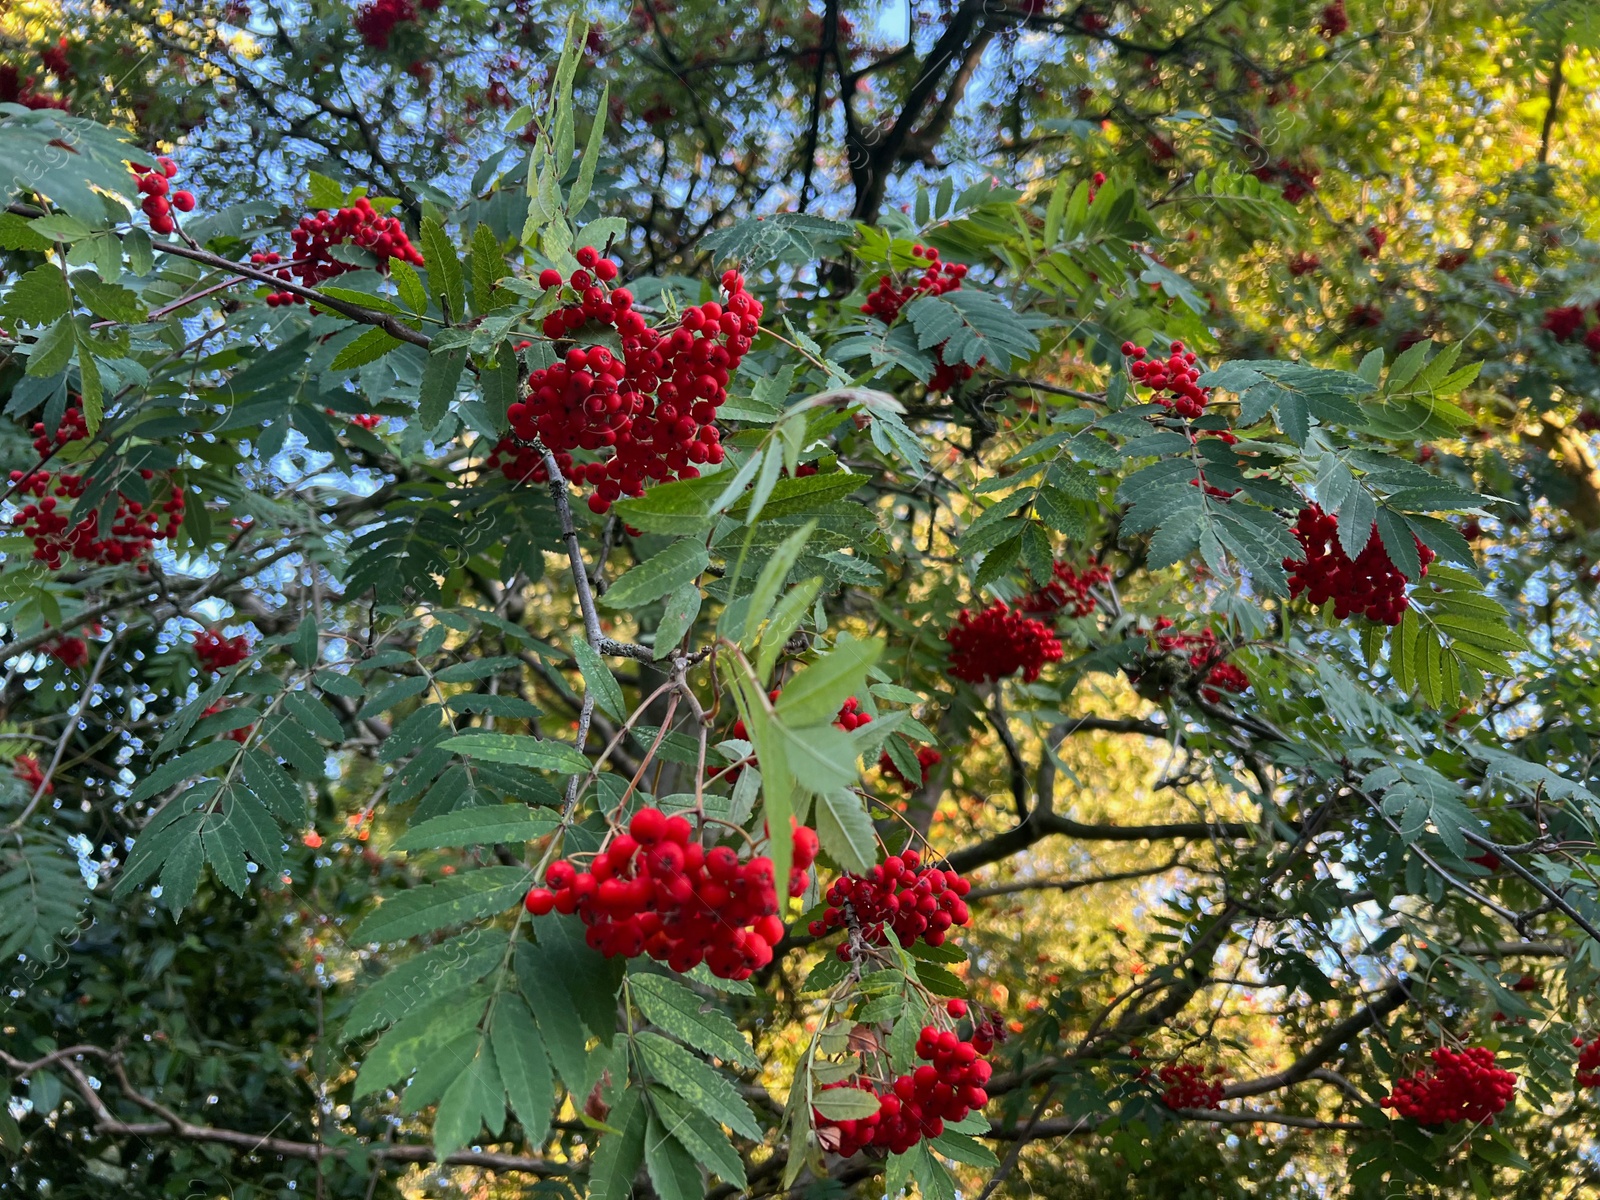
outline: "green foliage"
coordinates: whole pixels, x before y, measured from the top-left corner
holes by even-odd
[[[0,549],[6,752],[17,761],[0,849],[0,948],[14,965],[3,1054],[14,1085],[0,1135],[19,1192],[400,1195],[431,1155],[426,1185],[607,1198],[751,1193],[979,1195],[997,1172],[1033,1195],[1538,1195],[1583,1186],[1594,1120],[1573,1071],[1600,963],[1592,632],[1599,512],[1593,179],[1571,149],[1597,130],[1577,97],[1596,75],[1594,24],[1572,6],[1349,6],[1344,32],[1328,9],[1015,5],[920,14],[898,50],[869,5],[643,6],[632,22],[587,24],[569,5],[421,7],[379,39],[331,8],[148,14],[115,5],[86,33],[71,8],[0,17],[0,63],[19,103],[0,105],[0,375],[14,488]],[[691,819],[697,846],[771,861],[785,934],[749,981],[653,953],[605,957],[594,906],[530,916],[558,858],[595,870],[644,807]],[[635,314],[668,339],[690,306],[732,303],[720,275],[735,268],[765,308],[758,332],[655,387],[662,409],[585,432],[563,481],[518,477],[547,448],[513,433],[532,371],[640,353],[636,330],[552,322],[586,247],[620,259]],[[900,1154],[838,1161],[833,1123],[872,1119],[925,1027],[997,1030],[989,1103]],[[860,929],[814,937],[830,882],[909,849],[971,878],[971,919],[938,945]],[[289,250],[285,216],[366,201],[403,222],[423,265],[340,244],[319,304],[269,305],[251,253]],[[1488,1127],[1428,1130],[1375,1104],[1435,1046],[1484,1044],[1520,1077],[1518,1099]],[[1343,559],[1387,562],[1405,603],[1395,626],[1344,619],[1289,588],[1299,510],[1333,515]],[[694,412],[688,389],[726,388],[717,443],[596,512],[586,503],[610,443]],[[152,238],[127,168],[172,142],[203,209]],[[1204,411],[1181,411],[1129,369],[1181,340],[1195,357]],[[1164,1104],[1165,1066],[1219,1067],[1227,1122]],[[952,630],[999,599],[1039,623],[953,659]],[[791,882],[791,823],[816,831],[820,862]],[[625,868],[617,918],[663,904]],[[931,248],[959,268],[960,288],[922,286]],[[248,639],[239,662],[215,663],[201,631]],[[171,537],[116,554],[142,515]],[[77,531],[34,553],[41,511]],[[90,436],[55,444],[70,404]]]

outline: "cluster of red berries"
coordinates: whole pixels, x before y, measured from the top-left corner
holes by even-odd
[[[244,635],[229,637],[216,630],[207,630],[197,637],[194,644],[195,653],[204,669],[215,675],[247,659],[250,653],[250,643]]]
[[[846,1158],[870,1148],[905,1154],[921,1139],[941,1136],[947,1122],[957,1122],[989,1103],[986,1088],[992,1069],[971,1040],[962,1040],[954,1030],[940,1030],[931,1025],[923,1027],[916,1045],[917,1056],[924,1061],[912,1071],[899,1076],[881,1093],[870,1080],[860,1077],[824,1086],[823,1091],[844,1086],[874,1093],[880,1102],[878,1111],[864,1118],[832,1121],[813,1111],[820,1144]],[[965,1011],[965,1002],[950,1001],[950,1012]]]
[[[1276,161],[1253,168],[1250,174],[1265,183],[1281,182],[1281,194],[1288,203],[1295,204],[1316,192],[1321,174],[1315,167],[1286,158],[1281,158]]]
[[[1019,611],[1040,617],[1051,618],[1064,613],[1076,618],[1086,617],[1096,610],[1097,600],[1090,590],[1094,586],[1106,584],[1110,579],[1110,570],[1100,565],[1088,565],[1080,572],[1069,563],[1058,561],[1052,565],[1053,580],[1043,587],[1025,596],[1019,604]]]
[[[1350,308],[1345,315],[1345,323],[1352,328],[1375,328],[1383,324],[1384,312],[1382,307],[1374,303],[1361,303]]]
[[[359,268],[333,257],[330,252],[333,245],[353,245],[368,250],[378,261],[378,270],[387,272],[390,259],[404,260],[415,266],[425,265],[423,255],[412,243],[399,218],[382,215],[366,197],[360,197],[354,204],[331,213],[325,210],[303,216],[289,235],[295,244],[293,255],[286,263],[276,252],[253,252],[250,263],[259,267],[278,267],[273,273],[286,280],[296,276],[304,287],[314,287],[324,281]],[[305,302],[302,298],[286,291],[270,294],[265,300],[270,307]]]
[[[1320,269],[1321,265],[1320,257],[1313,253],[1301,252],[1295,259],[1289,260],[1288,269],[1292,277],[1298,278],[1316,271]]]
[[[1557,341],[1575,340],[1581,334],[1584,345],[1598,358],[1600,358],[1600,323],[1587,327],[1583,307],[1573,305],[1547,309],[1543,315],[1541,327],[1551,332]],[[1600,318],[1600,304],[1595,308],[1596,316]]]
[[[1543,315],[1541,324],[1542,328],[1550,332],[1559,342],[1573,339],[1584,328],[1585,318],[1583,307],[1575,305],[1548,308]]]
[[[1495,1115],[1505,1109],[1516,1089],[1516,1074],[1494,1066],[1494,1052],[1484,1047],[1470,1047],[1459,1051],[1440,1046],[1431,1053],[1433,1067],[1421,1069],[1411,1076],[1396,1081],[1390,1095],[1380,1101],[1380,1107],[1392,1108],[1398,1116],[1410,1119],[1423,1126],[1440,1126],[1458,1122],[1477,1124],[1492,1123]]]
[[[190,212],[195,206],[195,197],[187,190],[170,190],[170,180],[177,175],[177,166],[172,159],[162,156],[157,158],[158,168],[149,171],[134,166],[133,173],[137,189],[144,197],[140,206],[148,219],[151,231],[164,236],[176,232],[176,223],[171,211]]]
[[[41,649],[69,669],[76,669],[87,665],[89,658],[88,644],[86,640],[75,636],[67,635],[44,644]]]
[[[337,418],[341,417],[349,423],[365,430],[371,430],[377,427],[384,418],[378,414],[357,414],[353,415],[345,414],[341,415],[331,408],[324,408],[325,413],[329,416]]]
[[[42,784],[44,796],[53,794],[53,783],[49,782],[37,757],[30,754],[19,754],[14,761],[13,770],[15,777],[29,789],[30,793],[39,791]]]
[[[1578,1086],[1586,1088],[1600,1088],[1600,1036],[1586,1043],[1581,1036],[1574,1036],[1572,1044],[1580,1050],[1576,1066],[1575,1079]]]
[[[683,973],[704,961],[715,976],[740,981],[772,960],[772,947],[784,935],[770,857],[758,856],[741,862],[735,850],[721,845],[708,850],[691,838],[692,826],[683,815],[668,816],[651,806],[635,813],[626,832],[615,837],[583,871],[570,860],[555,861],[546,872],[547,887],[533,887],[524,899],[527,911],[536,916],[554,911],[578,915],[586,926],[586,943],[606,957],[648,955]],[[819,847],[814,831],[799,826],[794,831],[790,895],[801,895]]]
[[[891,931],[902,947],[908,947],[920,939],[933,946],[942,945],[951,926],[967,924],[971,915],[963,898],[970,890],[970,883],[952,870],[922,865],[918,851],[908,849],[871,868],[864,876],[846,872],[830,886],[825,898],[828,906],[821,918],[810,923],[809,932],[819,938],[850,925],[854,934],[837,948],[838,957],[847,961],[853,957],[852,942],[856,934],[868,945],[885,945]]]
[[[923,295],[939,296],[960,289],[968,270],[964,264],[942,262],[937,248],[915,245],[911,255],[927,264],[918,278],[898,288],[890,275],[884,275],[861,307],[861,311],[875,317],[887,325],[892,325],[905,305]],[[975,367],[962,362],[947,363],[944,357],[945,342],[933,347],[935,370],[927,385],[929,392],[945,392],[972,377]]]
[[[1318,31],[1323,38],[1331,40],[1348,30],[1350,24],[1345,8],[1344,0],[1332,0],[1322,10],[1318,22]]]
[[[1203,414],[1210,399],[1210,389],[1196,385],[1201,373],[1196,367],[1197,356],[1186,348],[1180,340],[1171,344],[1168,359],[1148,358],[1148,349],[1126,341],[1121,347],[1123,355],[1132,359],[1128,370],[1133,379],[1156,394],[1150,397],[1151,402],[1171,409],[1175,415],[1186,418],[1196,418]]]
[[[1156,1074],[1164,1088],[1160,1099],[1170,1109],[1211,1110],[1217,1108],[1223,1098],[1224,1088],[1218,1077],[1224,1072],[1220,1065],[1208,1069],[1197,1063],[1176,1063],[1162,1066]]]
[[[1303,547],[1303,559],[1284,558],[1283,566],[1288,573],[1291,597],[1305,593],[1313,607],[1334,601],[1336,618],[1342,620],[1359,613],[1375,623],[1397,625],[1410,604],[1405,590],[1406,578],[1396,569],[1386,553],[1374,522],[1366,547],[1353,561],[1339,544],[1337,519],[1314,504],[1302,510],[1292,530]],[[1436,554],[1416,540],[1423,576]]]
[[[587,502],[592,511],[603,514],[618,497],[642,495],[647,480],[698,477],[700,464],[722,462],[725,454],[714,420],[727,395],[728,381],[752,346],[764,307],[745,288],[744,276],[730,269],[720,279],[726,303],[713,301],[687,309],[670,333],[649,328],[627,289],[602,287],[617,277],[618,265],[587,246],[577,252],[579,267],[568,277],[550,267],[538,279],[547,291],[568,286],[581,298],[550,313],[542,322],[546,336],[558,341],[589,325],[614,328],[621,335],[622,357],[602,346],[570,348],[563,360],[529,374],[526,400],[511,404],[508,414],[512,435],[498,443],[488,464],[516,482],[548,478],[534,439],[553,453],[560,468],[573,482],[595,487]],[[609,459],[574,466],[572,450],[612,454]]]
[[[835,718],[834,724],[846,732],[851,732],[863,726],[872,722],[872,715],[862,710],[856,697],[852,696],[846,699]]]
[[[911,784],[895,764],[887,751],[881,753],[878,765],[880,771],[888,781],[895,783],[908,792],[926,784],[933,768],[942,761],[942,754],[931,746],[921,745],[916,748],[916,758],[920,771],[920,779],[917,785]]]
[[[247,741],[255,727],[252,723],[229,731],[222,736],[237,742],[242,745]],[[224,702],[219,702],[205,708],[200,716],[207,717],[222,712],[230,706]]]
[[[39,90],[39,78],[35,74],[23,77],[18,67],[12,64],[0,64],[0,103],[15,103],[34,110],[52,109],[65,112],[71,109],[66,97]],[[47,71],[63,83],[69,81],[74,75],[65,55],[69,45],[63,37],[59,43],[40,52],[40,59]]]
[[[972,684],[995,681],[1021,672],[1026,683],[1036,681],[1044,666],[1063,657],[1063,647],[1055,631],[1042,622],[1010,607],[1002,601],[998,601],[976,614],[965,608],[959,612],[955,626],[944,635],[950,649],[950,674]]]
[[[94,511],[73,522],[68,503],[82,496],[86,485],[83,475],[66,472],[55,475],[41,468],[28,472],[13,470],[8,477],[17,495],[35,497],[12,515],[11,523],[34,542],[34,559],[57,571],[68,556],[100,565],[117,565],[140,560],[157,540],[171,539],[181,524],[184,508],[183,494],[174,486],[161,505],[149,507],[118,494],[118,504],[107,536],[101,536],[99,513]],[[68,407],[54,436],[48,435],[42,422],[33,425],[34,446],[43,459],[58,447],[87,436],[87,427],[80,409]],[[147,481],[154,478],[153,472],[143,468],[139,474]],[[140,561],[138,570],[148,571],[148,565]]]
[[[1174,628],[1174,622],[1168,617],[1159,617],[1155,624],[1155,641],[1159,650],[1184,654],[1191,668],[1203,677],[1202,698],[1216,704],[1222,691],[1241,693],[1250,687],[1250,681],[1241,669],[1223,659],[1226,651],[1220,644],[1214,631],[1208,627],[1195,634],[1165,632]]]
[[[354,26],[367,46],[380,50],[388,50],[391,35],[398,26],[418,21],[417,9],[410,0],[370,0],[356,11]],[[441,7],[441,0],[420,0],[423,10],[434,11]]]

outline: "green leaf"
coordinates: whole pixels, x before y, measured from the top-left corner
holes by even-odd
[[[568,198],[567,210],[572,217],[576,218],[586,204],[591,193],[602,144],[609,98],[609,81],[603,84],[601,93],[595,106],[591,110],[591,122],[588,139],[580,162],[578,172]]]
[[[501,843],[524,843],[545,836],[560,823],[554,815],[533,810],[522,804],[498,804],[458,810],[423,822],[409,830],[392,844],[391,851],[409,851]]]
[[[876,1094],[855,1088],[818,1089],[812,1096],[812,1106],[824,1117],[830,1120],[859,1120],[879,1111],[881,1106]]]
[[[651,1103],[662,1126],[693,1158],[728,1183],[741,1190],[747,1188],[747,1179],[742,1160],[725,1132],[702,1112],[665,1088],[651,1087],[649,1091]]]
[[[435,883],[420,886],[389,896],[360,925],[353,936],[355,942],[398,941],[507,911],[521,901],[529,885],[531,874],[527,867],[485,867]]]
[[[749,1106],[730,1082],[708,1065],[695,1058],[684,1048],[646,1030],[635,1035],[634,1045],[643,1066],[651,1076],[710,1117],[753,1140],[761,1141],[761,1130]]]
[[[451,736],[439,744],[441,749],[454,752],[464,757],[528,767],[571,775],[588,772],[590,761],[572,747],[564,743],[524,736],[474,730]]]
[[[492,1019],[491,1039],[495,1060],[513,1111],[522,1125],[530,1149],[536,1150],[542,1145],[548,1131],[555,1100],[551,1070],[542,1039],[527,1008],[519,997],[503,994],[497,1000]]]
[[[629,608],[641,606],[664,596],[699,576],[709,564],[709,556],[703,544],[687,539],[674,543],[656,555],[633,568],[616,581],[601,599],[601,605],[610,608]]]
[[[780,543],[762,570],[750,594],[744,611],[742,631],[727,631],[737,637],[746,648],[753,646],[762,629],[772,605],[790,572],[816,528],[817,521],[808,522]]]
[[[353,1096],[358,1099],[388,1087],[410,1075],[425,1059],[454,1040],[475,1029],[482,1017],[487,994],[481,989],[464,998],[452,993],[414,1012],[388,1030],[366,1054],[354,1084]]]
[[[527,971],[542,973],[559,982],[569,1012],[577,1015],[608,1047],[616,1034],[617,1014],[617,995],[621,985],[625,964],[622,959],[604,958],[586,944],[583,927],[577,919],[551,914],[531,921],[537,941],[525,950],[519,946],[518,961],[519,980],[527,984]],[[544,1029],[544,1012],[536,1003],[534,1009]]]
[[[341,1029],[340,1040],[346,1042],[402,1020],[414,1012],[471,988],[504,961],[506,947],[502,936],[487,936],[483,930],[474,930],[435,946],[400,963],[359,993]]]
[[[761,1066],[746,1037],[721,1010],[713,1008],[701,1011],[708,1002],[688,988],[665,976],[638,973],[629,978],[630,994],[647,1019],[667,1032],[703,1052],[757,1071]]]
[[[702,594],[698,582],[690,581],[671,592],[664,601],[663,612],[655,632],[654,659],[659,660],[672,653],[692,627],[699,614],[702,603]]]
[[[371,328],[343,347],[328,366],[331,371],[350,370],[376,361],[404,343],[380,328]]]
[[[862,800],[852,791],[843,789],[820,794],[816,798],[814,817],[817,833],[823,850],[843,869],[861,874],[867,873],[877,861],[877,840],[874,826]]]
[[[823,655],[796,675],[785,687],[776,704],[777,717],[790,726],[808,726],[832,721],[847,698],[859,693],[864,686],[867,671],[882,655],[885,646],[881,639],[860,640],[845,632],[837,641],[833,650]]]
[[[95,272],[79,271],[72,275],[72,288],[79,299],[96,315],[110,321],[130,323],[142,320],[145,314],[144,306],[135,293],[117,284],[104,282]]]
[[[50,239],[30,228],[29,222],[17,214],[9,213],[0,213],[0,249],[34,251],[50,251],[52,247]]]
[[[780,724],[776,727],[786,764],[795,782],[805,791],[819,796],[850,785],[856,778],[857,745],[851,736],[831,723],[796,728]],[[760,750],[760,757],[768,787],[775,769],[766,750]],[[772,850],[775,862],[788,841],[780,839],[781,844]]]
[[[481,317],[491,312],[494,306],[492,297],[496,280],[505,272],[505,260],[499,240],[488,225],[480,223],[476,226],[471,240],[470,259],[474,312]]]
[[[422,249],[434,298],[440,305],[448,321],[460,321],[466,314],[463,280],[460,261],[455,247],[441,224],[431,217],[424,217],[421,227]]]
[[[411,312],[420,315],[426,313],[428,305],[427,293],[420,275],[414,266],[406,259],[394,258],[389,261],[390,276],[397,286],[401,299]]]
[[[613,511],[625,522],[649,533],[676,535],[703,535],[709,524],[713,502],[725,488],[727,481],[721,472],[692,479],[667,482],[648,488],[642,497],[620,499],[613,506]]]
[[[609,1113],[609,1122],[618,1132],[602,1137],[594,1155],[588,1178],[588,1194],[591,1200],[628,1200],[633,1194],[633,1180],[644,1160],[648,1115],[638,1088],[628,1088]]]
[[[458,347],[431,354],[424,369],[419,391],[419,420],[424,430],[432,431],[444,417],[456,396],[458,383],[467,359],[466,349]]]
[[[789,640],[811,609],[824,581],[821,576],[814,576],[796,584],[774,608],[763,633],[756,664],[757,675],[764,682],[768,681],[773,667]]]
[[[30,348],[26,372],[29,376],[44,377],[56,375],[64,369],[71,359],[77,344],[76,324],[70,315],[60,318],[40,335]]]
[[[645,1146],[645,1163],[656,1195],[662,1200],[703,1200],[706,1192],[699,1170],[694,1159],[677,1139],[669,1135],[666,1126],[652,1113],[648,1122]]]
[[[136,786],[129,799],[135,803],[159,794],[175,784],[230,762],[240,751],[238,744],[226,740],[195,747],[164,763]]]
[[[444,1092],[438,1103],[433,1130],[435,1152],[441,1162],[457,1151],[478,1138],[481,1129],[487,1127],[492,1137],[497,1137],[504,1124],[505,1104],[505,1089],[496,1066],[494,1055],[487,1042],[480,1040],[476,1054]]]
[[[626,707],[621,689],[610,670],[583,638],[574,636],[572,640],[572,651],[585,682],[586,689],[602,712],[619,721],[626,719]]]

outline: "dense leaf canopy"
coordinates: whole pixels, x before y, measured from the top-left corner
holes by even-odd
[[[0,930],[6,1187],[26,1196],[883,1196],[1579,1196],[1599,1193],[1600,767],[1593,733],[1600,542],[1600,22],[1585,3],[1171,2],[638,2],[18,0],[0,11],[0,451],[10,478],[0,511]]]

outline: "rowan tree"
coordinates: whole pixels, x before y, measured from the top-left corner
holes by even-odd
[[[1592,170],[1594,27],[1577,5],[950,3],[600,6],[412,0],[170,6],[25,4],[0,15],[0,442],[10,480],[1,509],[0,942],[7,966],[0,1143],[19,1194],[660,1196],[1587,1195],[1593,1188],[1598,799],[1591,734],[1600,341]]]

